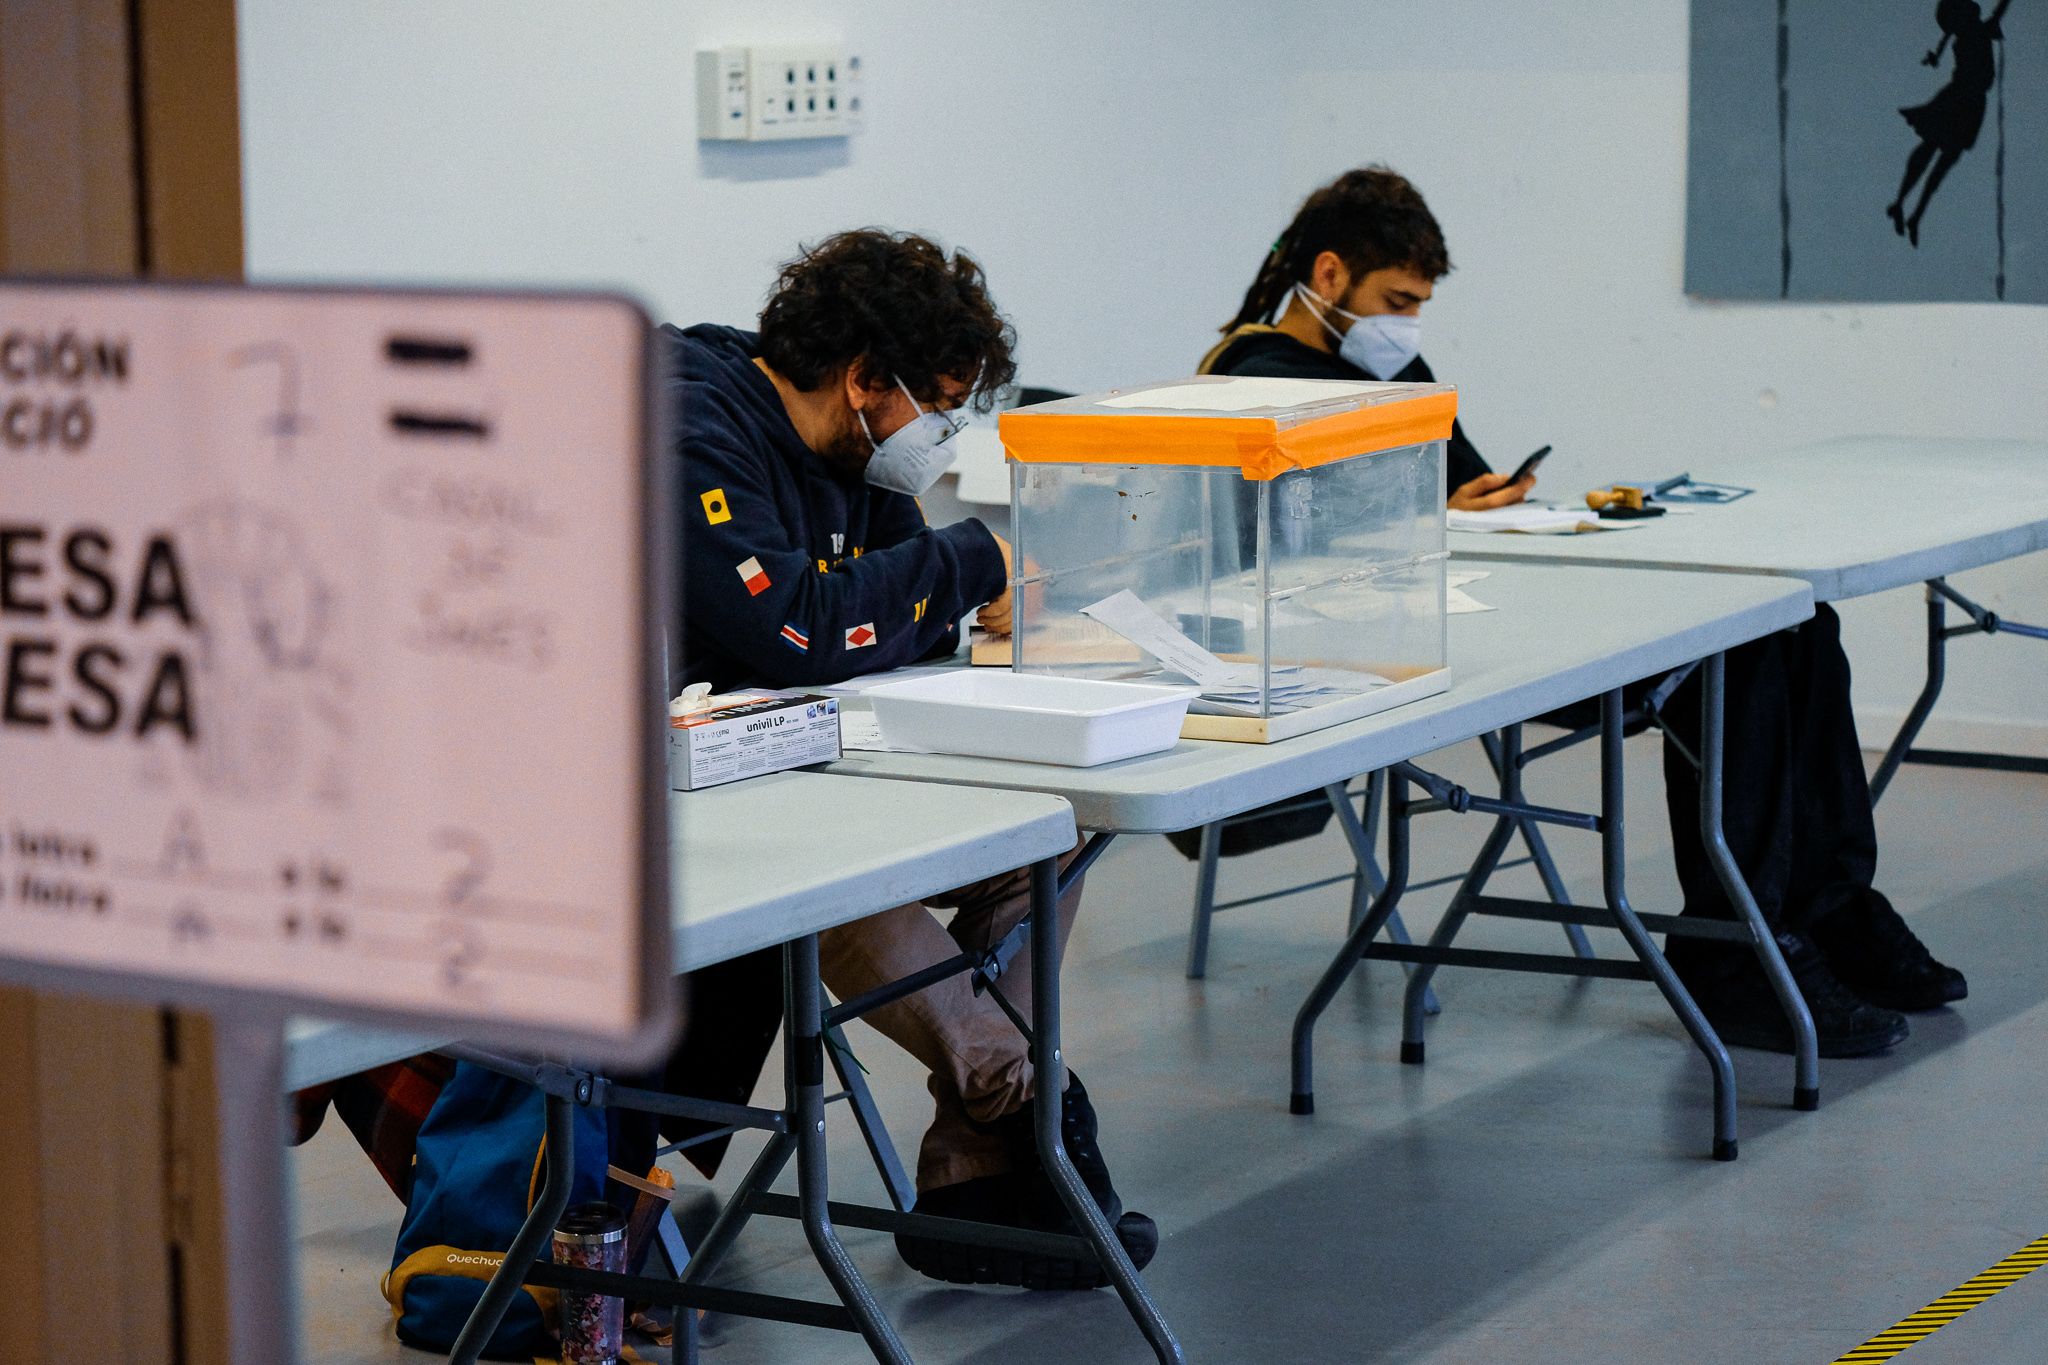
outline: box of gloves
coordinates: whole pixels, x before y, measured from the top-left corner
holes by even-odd
[[[700,683],[671,702],[668,759],[671,790],[692,791],[752,777],[840,758],[839,701],[826,696],[747,692],[714,696]]]

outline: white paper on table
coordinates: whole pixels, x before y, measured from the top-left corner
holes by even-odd
[[[823,695],[845,697],[860,696],[876,686],[935,676],[958,671],[956,665],[913,665],[885,671],[862,675],[834,684],[820,686],[810,690]]]
[[[1361,671],[1284,665],[1270,668],[1263,679],[1257,664],[1227,662],[1212,654],[1159,616],[1127,589],[1080,610],[1085,614],[1157,658],[1166,669],[1189,679],[1201,688],[1203,696],[1194,704],[1199,714],[1205,701],[1211,706],[1210,714],[1255,714],[1263,690],[1267,705],[1282,709],[1301,709],[1318,700],[1335,695],[1352,695],[1388,684],[1388,679]]]
[[[1205,691],[1225,690],[1243,686],[1247,666],[1230,664],[1215,656],[1150,609],[1127,588],[1084,608],[1080,611],[1158,659],[1168,668],[1192,680]]]
[[[1331,697],[1359,695],[1392,684],[1390,679],[1366,671],[1326,667],[1289,666],[1272,670],[1272,681],[1266,692],[1267,701],[1273,706],[1294,709]],[[1205,693],[1207,699],[1224,702],[1256,703],[1260,695],[1255,668],[1249,685]]]
[[[874,712],[867,710],[851,710],[842,708],[840,715],[840,741],[842,750],[858,751],[918,753],[923,751],[887,743],[884,739],[879,721]]]
[[[1477,511],[1452,509],[1446,512],[1448,530],[1489,533],[1568,534],[1583,532],[1602,532],[1632,529],[1640,523],[1633,521],[1603,521],[1590,510],[1520,504],[1511,506]]]
[[[1235,376],[1223,380],[1196,384],[1186,383],[1154,387],[1102,399],[1099,406],[1115,408],[1146,408],[1182,411],[1240,412],[1259,408],[1287,408],[1360,396],[1382,387],[1376,383]]]
[[[1389,684],[1390,680],[1365,671],[1325,667],[1307,668],[1296,664],[1273,668],[1266,694],[1274,700],[1291,700],[1312,696],[1341,693],[1356,694]],[[1236,665],[1246,671],[1232,686],[1211,690],[1207,695],[1225,699],[1256,699],[1261,691],[1257,668],[1253,665]]]
[[[1455,570],[1447,573],[1446,614],[1468,614],[1496,610],[1491,606],[1479,601],[1464,591],[1465,587],[1488,576],[1489,571],[1475,570]]]

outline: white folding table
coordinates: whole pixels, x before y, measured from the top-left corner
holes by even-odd
[[[1791,577],[1808,582],[1817,602],[1834,602],[1924,582],[1927,595],[1927,676],[1924,686],[1871,781],[1873,800],[1881,796],[1902,762],[1923,757],[1911,747],[1943,688],[1947,640],[1963,634],[2002,633],[2048,640],[2048,628],[2003,620],[1948,584],[1946,576],[2048,549],[2048,442],[1859,435],[1781,451],[1723,454],[1689,468],[1699,480],[1754,489],[1740,500],[1635,522],[1627,530],[1563,536],[1451,532],[1449,546],[1464,559]],[[2048,772],[2048,760],[1998,758],[1996,766]],[[1984,755],[1938,755],[1930,760],[1979,767]],[[1967,614],[1970,624],[1950,628],[1945,621],[1949,603]]]
[[[873,782],[796,771],[671,797],[671,851],[674,898],[674,971],[685,973],[764,949],[781,948],[785,975],[785,1103],[781,1109],[762,1109],[635,1092],[570,1063],[516,1059],[462,1045],[453,1038],[302,1021],[291,1029],[286,1074],[294,1089],[427,1051],[445,1051],[536,1083],[549,1096],[549,1183],[566,1193],[572,1157],[572,1105],[598,1103],[708,1120],[726,1129],[757,1128],[771,1132],[770,1144],[689,1264],[681,1284],[637,1279],[634,1297],[859,1330],[879,1360],[908,1361],[910,1355],[838,1241],[833,1222],[1020,1245],[1039,1254],[1098,1256],[1161,1360],[1181,1360],[1181,1351],[1108,1224],[1079,1181],[1060,1141],[1058,1097],[1064,1092],[1055,915],[1059,861],[1075,844],[1076,826],[1065,801],[1030,793]],[[861,1087],[834,1050],[832,1058],[900,1207],[872,1210],[828,1202],[823,1128],[825,1039],[846,1008],[824,1009],[816,937],[826,929],[1021,867],[1033,869],[1033,907],[1028,932],[1034,980],[1032,1030],[1039,1070],[1039,1148],[1086,1240],[1009,1230],[962,1236],[960,1224],[903,1212],[908,1189]],[[705,1283],[751,1213],[794,1211],[841,1302],[837,1307],[714,1288]],[[538,1206],[458,1346],[457,1360],[484,1343],[520,1282],[584,1288],[582,1273],[533,1262],[556,1217]],[[767,1187],[794,1154],[800,1195],[792,1202],[767,1194]],[[964,954],[951,971],[978,969]]]
[[[1623,875],[1621,688],[1632,682],[1705,661],[1702,832],[1725,887],[1746,918],[1728,929],[1757,950],[1801,1041],[1795,1068],[1795,1105],[1817,1104],[1818,1076],[1809,1017],[1720,835],[1721,657],[1724,651],[1810,618],[1813,595],[1802,581],[1751,576],[1636,572],[1590,575],[1561,568],[1502,565],[1470,591],[1496,610],[1450,618],[1450,679],[1448,690],[1371,717],[1268,745],[1183,741],[1164,753],[1088,769],[946,755],[853,751],[826,770],[842,774],[1038,792],[1066,798],[1094,844],[1118,833],[1157,833],[1192,828],[1317,788],[1328,789],[1361,865],[1372,857],[1366,834],[1337,792],[1354,776],[1381,769],[1395,770],[1388,883],[1306,1003],[1295,1027],[1292,1108],[1312,1112],[1310,1036],[1317,1016],[1359,959],[1370,956],[1426,965],[1411,981],[1404,1020],[1405,1056],[1419,1061],[1426,966],[1453,963],[1654,980],[1708,1060],[1715,1083],[1714,1154],[1727,1159],[1736,1153],[1732,1066],[1722,1045],[1653,943],[1645,926],[1689,933],[1703,921],[1636,913],[1628,902]],[[1472,794],[1412,766],[1415,757],[1594,696],[1602,697],[1602,809],[1597,815],[1565,812]],[[1437,936],[1428,946],[1371,943],[1405,890],[1407,826],[1410,816],[1445,807],[1496,815],[1496,826]],[[1486,897],[1483,885],[1515,828],[1529,820],[1563,823],[1602,834],[1607,907],[1573,907]],[[1473,912],[1618,928],[1638,961],[1479,952],[1449,946],[1457,923]],[[1434,800],[1410,804],[1405,788],[1420,782]]]

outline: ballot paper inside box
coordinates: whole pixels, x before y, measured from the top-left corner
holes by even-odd
[[[838,699],[814,695],[743,694],[715,699],[710,707],[670,717],[668,764],[671,790],[693,791],[746,778],[832,760],[841,756]]]
[[[1447,685],[1445,623],[1445,448],[1457,407],[1451,386],[1205,377],[1061,400],[1005,412],[999,430],[1010,465],[1014,519],[1019,669],[1067,676],[1192,683],[1203,690],[1187,717],[1187,736],[1265,742],[1351,719],[1439,691]]]

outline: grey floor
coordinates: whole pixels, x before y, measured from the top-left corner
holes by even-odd
[[[1824,1062],[1821,1111],[1792,1112],[1790,1059],[1739,1050],[1741,1160],[1710,1161],[1707,1072],[1649,985],[1459,972],[1438,977],[1446,1012],[1432,1024],[1427,1067],[1399,1066],[1397,969],[1375,963],[1338,998],[1320,1032],[1317,1115],[1286,1114],[1286,1028],[1300,997],[1337,942],[1343,908],[1335,889],[1221,916],[1205,983],[1181,975],[1192,868],[1159,839],[1124,840],[1094,872],[1066,971],[1069,1052],[1104,1116],[1104,1144],[1126,1201],[1157,1218],[1165,1240],[1147,1279],[1194,1360],[1284,1362],[1661,1362],[1820,1365],[2048,1231],[2048,1091],[2040,1079],[2048,1049],[2048,778],[1909,767],[1881,810],[1882,885],[1939,955],[1969,971],[1973,996],[1956,1011],[1915,1018],[1910,1041],[1878,1060]],[[1151,1359],[1112,1294],[1042,1296],[936,1286],[905,1269],[884,1236],[852,1231],[846,1241],[922,1362],[1136,1362]],[[399,1208],[337,1123],[297,1155],[307,1359],[318,1362],[430,1360],[396,1345],[376,1283],[387,1264]],[[2048,1271],[2009,1289],[1911,1350],[1911,1363],[2048,1361]],[[1632,875],[1638,909],[1675,909],[1655,741],[1631,744]],[[812,1330],[730,1320],[711,1324],[710,1363],[860,1361],[858,1339]],[[823,1293],[794,1225],[757,1222],[732,1264],[731,1282],[774,1292]],[[869,1033],[856,1037],[899,1145],[913,1151],[928,1102],[911,1062]],[[1336,835],[1225,865],[1226,898],[1344,866]],[[1418,878],[1456,870],[1483,832],[1476,817],[1436,816],[1418,838]],[[1538,769],[1531,798],[1562,804],[1592,800],[1591,755],[1575,754]],[[880,1198],[855,1133],[839,1122],[832,1147],[840,1197]],[[1598,894],[1590,835],[1556,840],[1575,899]],[[1470,941],[1548,949],[1555,929],[1490,921]],[[1434,764],[1477,784],[1482,762],[1470,744]],[[1426,932],[1443,892],[1412,902],[1411,926]],[[717,1187],[728,1190],[744,1161],[730,1161]]]

